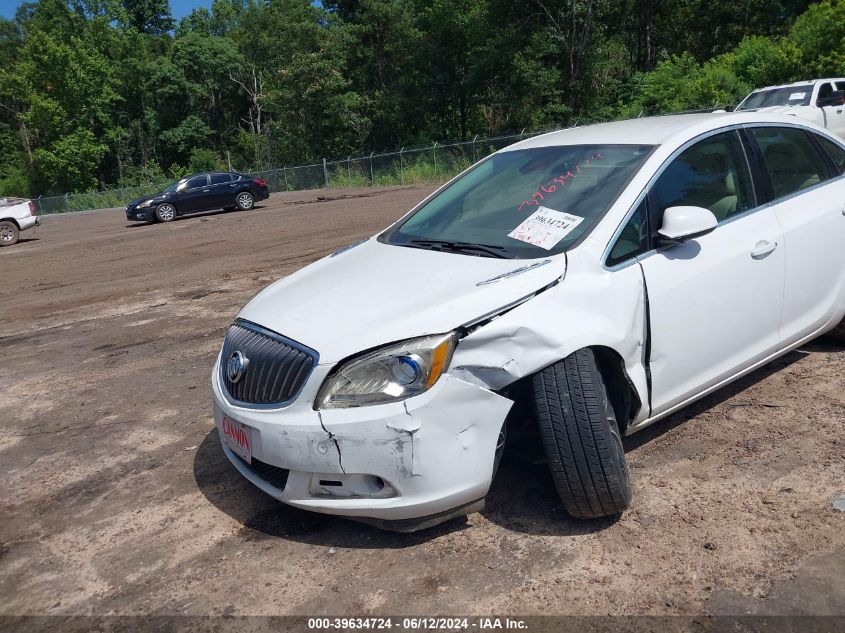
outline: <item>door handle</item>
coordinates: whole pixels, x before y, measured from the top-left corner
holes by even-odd
[[[762,259],[776,249],[778,245],[776,241],[770,242],[766,240],[762,240],[756,244],[754,250],[751,251],[751,257],[754,259]]]
[[[209,189],[204,189],[201,191],[205,192],[209,192]]]

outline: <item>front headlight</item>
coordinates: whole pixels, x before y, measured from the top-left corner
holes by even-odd
[[[384,347],[348,361],[332,372],[326,379],[320,389],[314,405],[315,409],[345,408],[400,401],[422,393],[431,388],[448,367],[456,341],[455,333],[449,333],[412,339]]]
[[[152,200],[147,200],[138,204],[136,208],[146,208],[151,206],[153,202]]]

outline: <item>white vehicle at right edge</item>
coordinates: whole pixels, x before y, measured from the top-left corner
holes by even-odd
[[[752,92],[736,107],[736,111],[751,111],[777,113],[798,117],[812,122],[845,139],[845,78],[828,78],[797,82],[786,85],[765,87]]]
[[[633,502],[622,439],[823,333],[843,330],[845,302],[845,144],[820,127],[793,117],[743,112],[644,118],[563,130],[525,140],[491,155],[450,181],[381,233],[330,255],[267,287],[244,307],[228,330],[211,376],[214,417],[226,456],[245,478],[280,501],[303,509],[349,517],[399,531],[421,529],[482,508],[508,437],[536,430],[547,456],[552,478],[568,514],[582,518],[620,514]]]

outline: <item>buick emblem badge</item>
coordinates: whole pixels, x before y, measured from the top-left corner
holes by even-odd
[[[227,365],[227,376],[230,382],[234,384],[238,383],[242,379],[245,374],[249,361],[240,351],[235,351],[228,360]]]

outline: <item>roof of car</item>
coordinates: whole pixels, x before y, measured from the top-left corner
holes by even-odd
[[[534,137],[510,146],[506,150],[548,146],[585,144],[594,145],[658,145],[685,129],[694,127],[707,129],[737,124],[766,122],[777,123],[806,124],[806,121],[781,115],[755,112],[711,113],[685,114],[645,117],[567,128]]]
[[[784,84],[761,87],[752,91],[752,94],[758,92],[768,90],[793,87],[806,86],[812,86],[818,83],[826,81],[845,81],[845,78],[841,77],[830,77],[826,78],[822,78],[798,81],[790,83]]]

